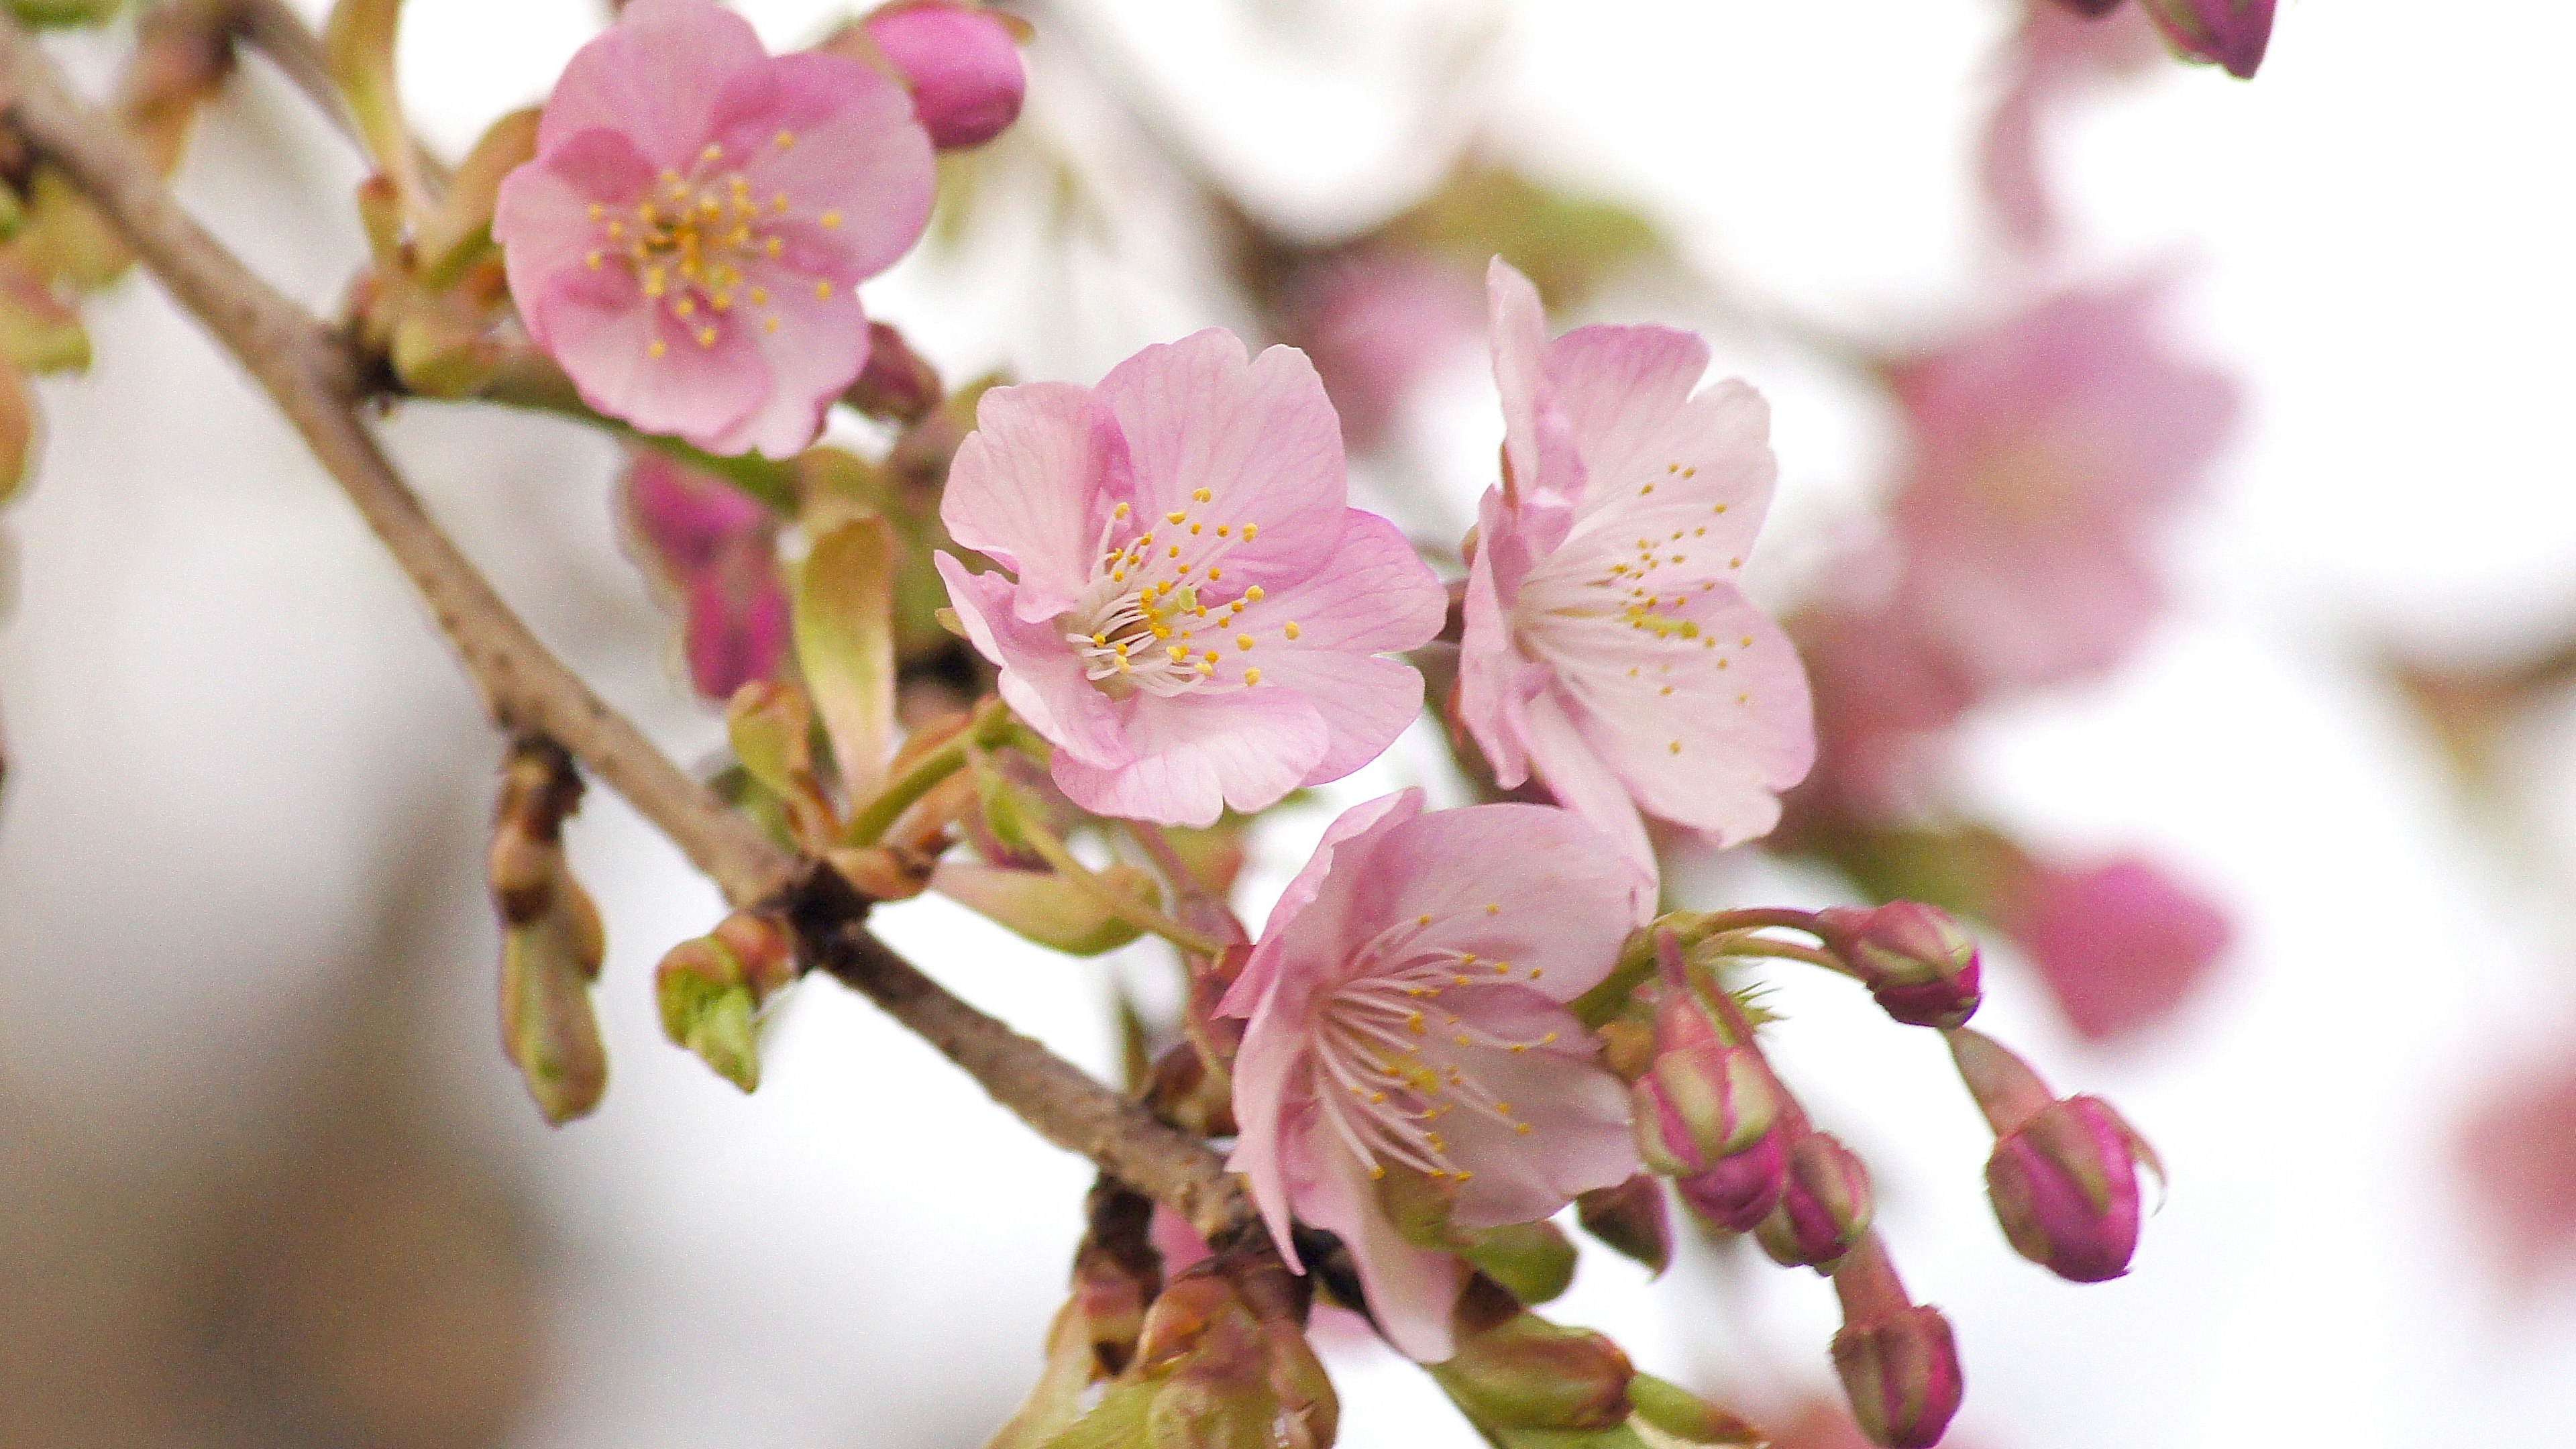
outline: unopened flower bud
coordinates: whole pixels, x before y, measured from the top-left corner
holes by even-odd
[[[1670,1217],[1663,1187],[1656,1177],[1640,1172],[1616,1187],[1585,1192],[1577,1198],[1578,1221],[1585,1231],[1623,1255],[1646,1266],[1658,1276],[1669,1266],[1672,1248]]]
[[[2118,7],[2125,0],[2057,0],[2061,7],[2086,18],[2097,18],[2107,14]]]
[[[2097,1282],[2126,1273],[2138,1242],[2142,1217],[2137,1163],[2156,1164],[2152,1149],[2106,1101],[2086,1094],[2055,1102],[1998,1141],[1985,1169],[1990,1198],[1999,1222],[2017,1252],[2072,1282]]]
[[[1875,909],[1832,908],[1819,913],[1819,930],[1828,948],[1861,978],[1884,1011],[1904,1024],[1946,1029],[1962,1025],[1980,1003],[1981,963],[1975,938],[1944,911],[1915,901],[1899,901]]]
[[[1459,1254],[1475,1267],[1490,1276],[1524,1304],[1545,1303],[1563,1294],[1572,1282],[1578,1251],[1564,1232],[1548,1221],[1511,1224],[1467,1234]]]
[[[909,0],[874,11],[859,26],[912,92],[916,116],[939,150],[970,148],[991,141],[1017,119],[1025,97],[1026,75],[1016,46],[1020,38],[1013,18],[961,0]]]
[[[1704,1172],[1676,1180],[1684,1202],[1711,1224],[1733,1232],[1750,1232],[1765,1220],[1780,1201],[1786,1185],[1788,1124],[1783,1121],[1748,1148],[1722,1160]]]
[[[1134,942],[1142,929],[1110,908],[1098,892],[1050,871],[986,866],[967,861],[939,862],[930,878],[931,888],[1029,940],[1057,951],[1079,956],[1097,955]],[[1161,889],[1151,875],[1132,865],[1116,862],[1094,873],[1101,887],[1149,908],[1159,904]]]
[[[1147,1394],[1140,1443],[1150,1449],[1327,1449],[1337,1423],[1339,1408],[1294,1319],[1279,1314],[1265,1320],[1224,1275],[1224,1264],[1211,1260],[1173,1280],[1148,1310],[1134,1368],[1093,1413],[1114,1414],[1113,1399]]]
[[[1754,1230],[1765,1252],[1783,1266],[1809,1266],[1828,1271],[1868,1227],[1874,1209],[1869,1172],[1859,1158],[1829,1134],[1809,1130],[1798,1134],[1787,1145],[1786,1177],[1779,1202]]]
[[[1461,1407],[1485,1429],[1605,1429],[1625,1421],[1630,1411],[1627,1389],[1635,1370],[1614,1342],[1595,1332],[1558,1325],[1510,1304],[1502,1291],[1482,1281],[1472,1283],[1461,1304],[1455,1356],[1429,1370]]]
[[[1778,1108],[1768,1069],[1750,1041],[1738,1041],[1708,1014],[1685,967],[1675,934],[1660,929],[1654,938],[1662,984],[1655,1014],[1656,1055],[1650,1069],[1634,1083],[1634,1118],[1640,1156],[1651,1170],[1671,1176],[1690,1176],[1751,1145],[1769,1129]]]
[[[2218,64],[2239,78],[2252,78],[2264,57],[2274,20],[2275,0],[2141,0],[2142,7],[2176,52],[2190,60]]]
[[[906,426],[919,422],[938,406],[945,393],[937,372],[915,352],[896,329],[882,322],[870,323],[870,345],[866,363],[843,399],[863,414]]]
[[[656,991],[663,1027],[669,1039],[695,1053],[720,1075],[747,1093],[755,1089],[759,1078],[757,1016],[766,1002],[794,979],[793,945],[783,925],[768,916],[736,911],[710,935],[681,943],[666,954],[656,971]]]
[[[1872,1441],[1889,1449],[1930,1449],[1939,1442],[1962,1399],[1963,1381],[1951,1326],[1936,1307],[1911,1306],[1884,1317],[1840,1330],[1832,1341],[1831,1354],[1856,1420]]]

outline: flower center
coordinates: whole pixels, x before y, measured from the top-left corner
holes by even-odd
[[[729,159],[722,145],[709,144],[687,172],[666,168],[653,188],[630,209],[594,203],[587,210],[601,244],[584,258],[591,269],[603,269],[613,258],[632,269],[648,302],[668,314],[702,348],[714,348],[744,303],[766,332],[776,332],[782,323],[767,287],[750,282],[748,272],[757,263],[782,259],[788,243],[777,229],[784,222],[811,222],[829,230],[841,225],[837,210],[806,214],[786,190],[759,197],[741,166],[750,156]],[[813,281],[817,300],[830,300],[834,287],[827,278]],[[649,357],[664,357],[668,344],[658,336],[646,344]],[[795,135],[782,129],[772,143],[781,151],[793,148]]]
[[[1057,620],[1065,639],[1082,661],[1087,677],[1111,696],[1124,699],[1138,692],[1167,697],[1213,687],[1260,684],[1260,667],[1245,662],[1259,640],[1240,626],[1240,615],[1265,597],[1260,585],[1229,592],[1220,561],[1237,545],[1258,537],[1258,523],[1208,522],[1187,508],[1168,511],[1153,526],[1129,535],[1131,506],[1120,502],[1101,530],[1089,583],[1073,607]],[[1299,637],[1299,625],[1288,621],[1279,631],[1289,641]],[[1209,503],[1211,490],[1199,489],[1192,494],[1193,504]]]
[[[1458,1167],[1438,1122],[1460,1107],[1527,1135],[1533,1129],[1471,1071],[1478,1050],[1520,1053],[1557,1042],[1555,1030],[1526,1041],[1494,1032],[1474,1020],[1477,991],[1537,978],[1542,971],[1450,948],[1421,946],[1419,939],[1435,919],[1427,915],[1384,932],[1360,953],[1361,973],[1337,991],[1321,1010],[1315,1040],[1317,1096],[1324,1117],[1374,1178],[1382,1178],[1390,1161],[1437,1179],[1469,1180],[1473,1170]]]

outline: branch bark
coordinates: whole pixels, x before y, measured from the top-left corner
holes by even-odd
[[[738,906],[765,902],[788,913],[809,961],[869,998],[967,1072],[1035,1131],[1182,1213],[1212,1241],[1253,1246],[1261,1229],[1245,1194],[1208,1147],[947,991],[866,931],[868,901],[826,866],[796,858],[693,781],[544,646],[431,518],[360,419],[368,368],[347,340],[255,275],[177,205],[142,154],[114,123],[74,97],[53,64],[20,25],[0,14],[0,118],[98,208],[165,288],[265,390],[414,583],[500,728],[552,738],[665,833]]]

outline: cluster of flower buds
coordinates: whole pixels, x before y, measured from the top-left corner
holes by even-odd
[[[500,996],[503,1046],[545,1118],[558,1125],[593,1111],[605,1091],[608,1063],[589,992],[605,961],[605,940],[599,913],[566,864],[561,825],[578,806],[583,787],[568,756],[552,742],[530,738],[514,743],[505,768],[488,859],[488,878],[503,934]]]
[[[2276,0],[2137,0],[2140,6],[2178,56],[2195,62],[2220,65],[2239,78],[2253,77],[2267,49],[2274,18]],[[2064,8],[2088,18],[2099,18],[2119,8],[2123,0],[2056,0]]]

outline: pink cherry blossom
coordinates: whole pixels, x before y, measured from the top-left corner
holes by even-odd
[[[1472,276],[1446,261],[1418,253],[1375,251],[1343,257],[1304,270],[1289,286],[1282,306],[1289,335],[1309,352],[1339,414],[1351,447],[1365,449],[1383,440],[1409,396],[1437,367],[1468,345],[1481,314]]]
[[[2116,289],[2063,293],[2000,325],[1893,371],[1913,435],[1913,455],[1891,515],[1904,565],[1897,606],[1911,615],[1910,625],[1986,687],[2029,687],[2062,682],[2104,670],[2135,646],[2163,604],[2164,588],[2150,551],[2162,522],[2197,490],[2235,421],[2238,391],[2226,376],[2168,352],[2153,324],[2167,287],[2155,278]]]
[[[1988,202],[2009,240],[2034,252],[2051,248],[2061,236],[2061,221],[2043,174],[2049,132],[2075,100],[2108,80],[2135,74],[2163,62],[2163,49],[2152,26],[2135,7],[2088,6],[2089,15],[2077,15],[2053,0],[2031,0],[2026,17],[2003,55],[2004,86],[1990,115],[1979,153],[1980,180]]]
[[[2501,1265],[2525,1283],[2542,1269],[2576,1260],[2576,1050],[2504,1085],[2473,1116],[2458,1147],[2466,1184],[2494,1232]]]
[[[1351,1250],[1380,1328],[1398,1349],[1424,1362],[1451,1355],[1450,1313],[1466,1271],[1453,1255],[1417,1243],[1399,1230],[1381,1191],[1428,1180],[1461,1230],[1544,1219],[1584,1191],[1621,1184],[1637,1169],[1627,1089],[1597,1061],[1598,1043],[1561,1005],[1600,981],[1614,965],[1629,919],[1630,870],[1607,840],[1569,811],[1508,803],[1424,814],[1421,792],[1410,789],[1346,811],[1274,908],[1252,955],[1218,1010],[1249,1020],[1235,1066],[1234,1106],[1241,1132],[1232,1158],[1293,1267],[1292,1218],[1336,1233]]]
[[[775,676],[788,648],[791,612],[776,558],[777,517],[725,481],[640,447],[633,452],[621,492],[622,510],[633,554],[678,602],[684,613],[683,653],[694,688],[707,698],[723,702],[746,682]]]
[[[1507,788],[1535,775],[1557,798],[1605,830],[1651,882],[1656,870],[1640,809],[1730,844],[1765,834],[1779,818],[1778,794],[1804,776],[1815,755],[1807,683],[1794,649],[1779,628],[1735,583],[1761,524],[1775,478],[1765,403],[1740,381],[1694,391],[1710,361],[1706,343],[1691,334],[1653,326],[1583,328],[1549,342],[1535,287],[1498,258],[1489,270],[1494,362],[1506,420],[1503,483],[1484,497],[1465,606],[1457,713]]]
[[[2218,908],[2143,859],[2124,858],[2081,871],[2039,867],[2000,904],[2006,928],[2019,940],[2077,1031],[2092,1041],[2129,1036],[2164,1019],[2190,998],[2220,961],[2232,935],[2229,920]]]
[[[941,511],[953,538],[1011,570],[971,575],[954,556],[937,561],[969,640],[1001,669],[1000,695],[1054,747],[1052,777],[1076,803],[1104,815],[1204,826],[1226,809],[1261,810],[1298,787],[1338,779],[1378,756],[1419,712],[1423,683],[1414,668],[1378,655],[1419,647],[1440,630],[1446,593],[1391,522],[1349,506],[1339,423],[1303,353],[1277,346],[1250,360],[1233,335],[1213,329],[1135,355],[1092,389],[1055,382],[992,390],[980,400],[977,431],[958,450]]]
[[[706,0],[635,0],[612,28],[577,52],[543,111],[536,157],[511,174],[500,189],[492,234],[504,245],[509,285],[531,337],[560,363],[591,407],[651,433],[677,436],[713,453],[791,456],[813,440],[826,408],[863,367],[869,329],[854,288],[907,251],[926,225],[935,181],[930,145],[901,86],[851,59],[821,54],[767,56],[748,23]]]

